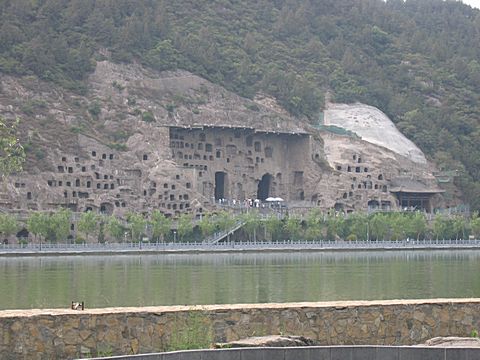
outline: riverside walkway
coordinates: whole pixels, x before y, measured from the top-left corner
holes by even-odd
[[[265,242],[232,242],[210,243],[201,242],[179,243],[116,243],[94,244],[52,244],[48,243],[19,245],[14,244],[0,245],[0,256],[76,255],[101,254],[110,254],[114,255],[127,254],[170,253],[202,253],[225,252],[254,252],[323,251],[382,251],[405,250],[429,250],[480,249],[480,239],[470,240],[457,239],[459,240],[411,240],[389,241],[327,241],[323,240],[317,241],[293,241]]]

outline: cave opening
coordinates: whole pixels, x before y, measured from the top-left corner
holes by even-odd
[[[215,200],[223,199],[226,198],[226,186],[227,174],[224,172],[216,172],[215,175],[215,188],[214,190]]]
[[[269,197],[270,195],[270,190],[272,179],[272,175],[268,174],[263,175],[261,180],[258,185],[257,196],[258,199],[263,201]]]

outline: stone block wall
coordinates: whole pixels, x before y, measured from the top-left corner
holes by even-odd
[[[472,330],[480,328],[480,299],[439,299],[435,300],[406,300],[363,302],[347,302],[195,306],[95,309],[82,311],[66,310],[9,310],[0,312],[0,354],[2,359],[62,359],[100,355],[121,355],[164,351],[172,348],[173,341],[178,344],[183,336],[201,337],[216,342],[225,342],[251,336],[278,334],[302,335],[318,339],[322,345],[404,345],[417,344],[435,336],[468,336]]]

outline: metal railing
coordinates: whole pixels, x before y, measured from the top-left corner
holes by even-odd
[[[377,241],[346,241],[336,240],[332,241],[324,240],[309,241],[301,240],[297,241],[287,240],[275,242],[269,241],[243,242],[214,242],[210,243],[200,242],[179,243],[181,242],[157,243],[128,242],[122,243],[99,243],[77,244],[54,243],[16,244],[0,244],[0,254],[23,253],[93,253],[97,252],[106,253],[138,252],[187,251],[214,251],[237,250],[355,250],[359,249],[368,250],[389,250],[396,249],[400,250],[423,249],[468,248],[480,248],[480,239],[469,240],[465,239],[441,240],[423,240]]]
[[[210,237],[204,240],[203,243],[208,244],[212,244],[217,243],[226,238],[228,239],[229,236],[233,234],[245,224],[245,222],[241,221],[237,221],[234,226],[229,229],[223,231],[217,232]]]

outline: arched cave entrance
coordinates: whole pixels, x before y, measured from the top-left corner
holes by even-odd
[[[368,209],[369,211],[373,211],[379,209],[380,205],[380,203],[376,200],[371,200],[369,201],[368,202]]]
[[[28,239],[29,235],[29,231],[25,228],[24,228],[18,232],[17,233],[16,235],[17,239]]]
[[[257,196],[258,199],[263,201],[269,197],[270,195],[271,185],[272,179],[272,175],[268,174],[263,175],[261,180],[258,185]]]
[[[223,172],[216,172],[215,175],[215,187],[214,191],[215,195],[215,200],[223,199],[226,198],[226,192],[227,177],[227,173]]]
[[[106,215],[111,215],[113,214],[114,206],[112,204],[108,203],[102,203],[100,207],[100,213]]]
[[[338,203],[335,203],[334,207],[335,211],[340,212],[344,210],[344,204],[342,203],[336,202]]]

